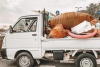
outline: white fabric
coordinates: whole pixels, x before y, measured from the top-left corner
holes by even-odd
[[[92,27],[90,23],[91,22],[85,21],[81,23],[72,28],[71,29],[72,32],[75,33],[79,34],[85,32],[86,32],[92,29]]]

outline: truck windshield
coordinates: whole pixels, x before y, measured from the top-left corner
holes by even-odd
[[[36,31],[37,19],[37,17],[33,18],[23,18],[19,20],[13,28],[13,32],[31,32],[32,30],[32,32]]]

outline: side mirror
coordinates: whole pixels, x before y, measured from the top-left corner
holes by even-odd
[[[10,33],[14,32],[13,31],[13,30],[12,26],[9,27]]]

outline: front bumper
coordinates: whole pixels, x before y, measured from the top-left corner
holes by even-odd
[[[1,55],[3,59],[9,59],[7,57],[6,48],[3,48],[1,51]]]

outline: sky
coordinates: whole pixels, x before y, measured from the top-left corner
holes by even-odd
[[[31,10],[43,10],[45,8],[46,10],[55,14],[55,13],[58,9],[60,12],[60,13],[69,12],[74,12],[72,11],[76,12],[78,9],[74,7],[83,7],[78,10],[82,10],[86,9],[86,5],[87,6],[91,3],[100,3],[100,0],[0,0],[0,25],[7,25],[16,23],[16,22],[20,16],[30,15],[34,15],[36,13]]]

